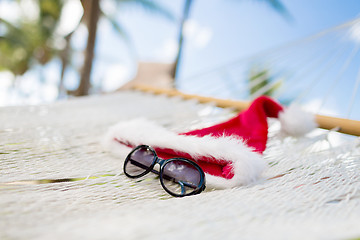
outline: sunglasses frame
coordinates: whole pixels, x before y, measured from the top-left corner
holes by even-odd
[[[128,177],[133,179],[138,178],[144,176],[150,172],[152,172],[158,175],[159,175],[160,181],[161,184],[164,190],[171,195],[177,197],[181,197],[193,195],[201,193],[206,187],[205,184],[205,175],[203,171],[198,164],[192,161],[185,158],[177,158],[163,159],[159,158],[156,152],[151,146],[145,145],[140,145],[136,147],[132,149],[132,150],[127,156],[124,162],[123,169],[124,174]],[[196,168],[200,174],[200,182],[195,190],[187,194],[178,194],[174,193],[167,189],[167,188],[164,183],[164,179],[163,175],[164,167],[169,163],[176,160],[179,161],[187,162],[186,163],[190,164]],[[154,158],[152,163],[143,173],[134,176],[127,173],[126,168],[127,163],[131,160],[130,159],[131,155],[136,151],[141,148],[145,148],[153,153]],[[154,166],[157,164],[161,165],[160,166],[160,171],[154,170]]]

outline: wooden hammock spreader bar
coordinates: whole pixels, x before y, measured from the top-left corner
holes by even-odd
[[[219,98],[206,97],[197,95],[187,94],[181,92],[173,89],[170,89],[158,88],[145,85],[137,84],[133,86],[133,89],[138,90],[145,92],[149,92],[155,94],[163,94],[171,97],[174,96],[178,96],[183,98],[184,99],[195,99],[197,100],[201,103],[213,103],[217,106],[223,108],[233,108],[239,111],[241,111],[249,107],[250,106],[250,102],[245,101],[218,99]]]
[[[326,129],[330,130],[336,128],[340,128],[336,131],[343,133],[352,135],[356,136],[360,136],[360,121],[348,119],[340,118],[333,117],[316,114],[315,117],[317,123],[320,128]]]
[[[164,94],[168,96],[178,96],[184,99],[195,99],[202,103],[214,103],[216,106],[224,108],[233,108],[239,111],[249,108],[250,102],[246,101],[218,99],[218,98],[207,97],[183,93],[179,91],[172,89],[167,89],[157,88],[145,85],[134,85],[133,89],[139,90],[145,92],[150,92],[156,94]],[[360,121],[353,120],[349,119],[339,118],[327,116],[316,114],[315,119],[319,127],[324,129],[331,130],[337,128],[339,132],[356,136],[360,136]]]

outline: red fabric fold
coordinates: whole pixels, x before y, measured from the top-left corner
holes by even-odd
[[[213,137],[233,137],[243,140],[249,147],[253,151],[262,154],[266,147],[268,135],[268,128],[267,117],[277,118],[282,110],[283,112],[283,107],[272,99],[265,96],[261,96],[253,101],[249,108],[236,116],[222,123],[209,127],[195,130],[179,134],[184,135],[202,137],[209,135]],[[163,158],[183,157],[197,162],[204,171],[212,175],[230,179],[234,176],[233,168],[231,162],[227,162],[226,159],[215,159],[210,156],[198,156],[194,160],[190,154],[179,152],[173,149],[159,148],[155,146],[155,150],[158,152],[159,156]]]

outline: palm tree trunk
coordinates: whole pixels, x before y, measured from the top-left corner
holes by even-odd
[[[95,45],[97,28],[98,20],[99,20],[100,10],[99,0],[81,0],[82,4],[84,8],[84,15],[88,14],[87,15],[87,21],[88,35],[87,44],[85,52],[85,59],[83,67],[81,71],[81,75],[79,87],[75,92],[75,96],[81,96],[88,95],[90,87],[90,79],[92,66],[93,62]],[[86,10],[89,13],[85,13]]]
[[[191,8],[192,0],[186,0],[183,11],[183,14],[181,22],[179,35],[178,42],[178,49],[174,65],[171,73],[173,80],[173,87],[175,87],[175,84],[176,78],[178,74],[179,64],[181,60],[182,56],[183,47],[184,41],[183,30],[184,32],[184,25],[189,16],[189,13]]]

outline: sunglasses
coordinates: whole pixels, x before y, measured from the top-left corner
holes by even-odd
[[[165,191],[171,195],[177,197],[182,197],[201,193],[205,188],[205,175],[202,169],[194,162],[184,158],[180,158],[162,159],[158,157],[154,149],[146,145],[141,145],[134,148],[127,156],[124,163],[124,172],[127,177],[134,178],[139,178],[151,172],[159,175],[161,184]],[[158,171],[153,168],[157,162],[160,166],[160,170]]]

